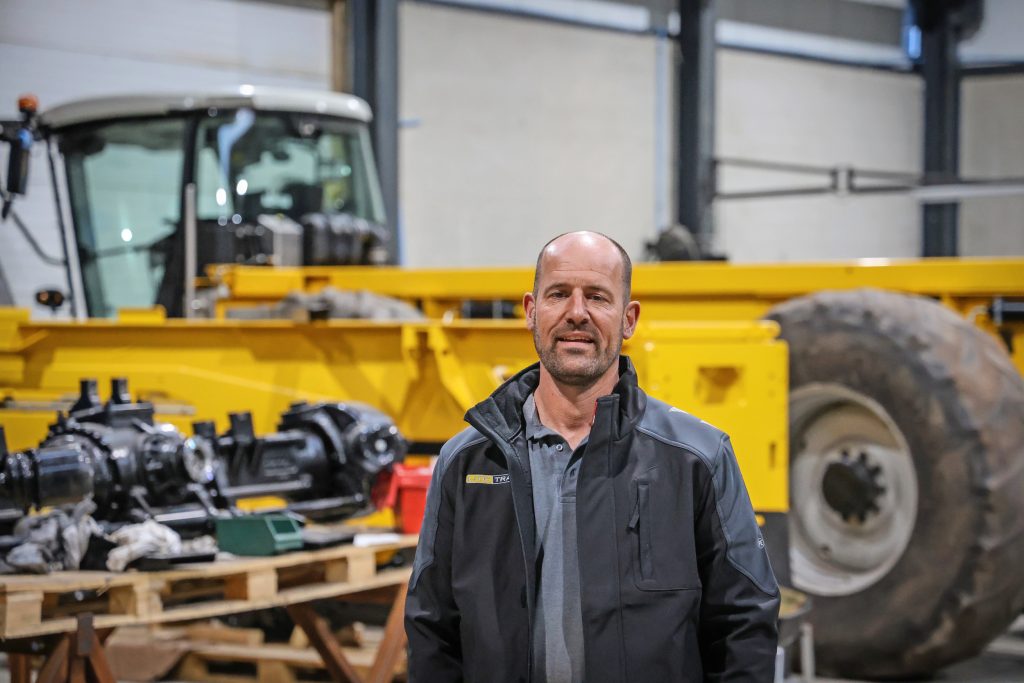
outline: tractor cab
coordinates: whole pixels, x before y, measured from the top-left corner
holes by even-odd
[[[123,308],[163,306],[170,316],[202,315],[203,302],[195,296],[195,282],[211,263],[287,266],[377,264],[388,262],[390,243],[369,135],[370,108],[362,99],[342,94],[245,86],[220,92],[107,97],[76,101],[37,114],[22,107],[24,119],[18,126],[5,125],[11,147],[6,213],[13,195],[24,191],[29,143],[43,139],[50,144],[55,195],[68,206],[62,217],[70,234],[69,282],[79,315],[110,317]]]

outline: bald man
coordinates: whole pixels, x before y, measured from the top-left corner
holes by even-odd
[[[622,343],[634,334],[641,306],[630,298],[631,262],[623,248],[604,234],[577,231],[554,238],[538,256],[533,291],[524,294],[525,323],[533,335],[539,362],[515,375],[465,416],[471,426],[446,443],[435,466],[406,606],[406,628],[410,645],[409,673],[411,682],[487,681],[568,683],[702,681],[773,681],[779,590],[727,435],[683,411],[645,396],[629,358],[620,355]]]

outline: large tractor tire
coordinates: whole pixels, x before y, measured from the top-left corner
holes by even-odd
[[[1024,607],[1024,382],[999,343],[946,308],[928,299],[873,290],[819,293],[783,303],[770,311],[790,349],[790,562],[794,586],[814,596],[813,620],[819,672],[850,677],[901,678],[921,676],[973,655],[1004,630]]]

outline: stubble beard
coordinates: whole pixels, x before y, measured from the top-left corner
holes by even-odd
[[[579,356],[567,354],[559,354],[557,347],[557,334],[552,334],[550,343],[546,344],[541,340],[539,331],[535,327],[533,331],[534,345],[541,363],[555,381],[564,385],[576,387],[588,387],[597,382],[618,359],[623,341],[622,336],[618,335],[608,347],[600,349],[597,334],[592,334],[596,353],[586,358],[586,362],[580,362]]]

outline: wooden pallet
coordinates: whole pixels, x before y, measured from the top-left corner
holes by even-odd
[[[133,624],[197,620],[227,614],[301,603],[407,582],[409,569],[378,569],[379,562],[395,551],[415,547],[416,536],[403,536],[398,543],[366,548],[347,546],[261,558],[232,558],[209,563],[186,565],[166,572],[60,572],[43,576],[16,575],[0,577],[0,640],[74,631],[76,613],[89,612],[95,615],[95,627],[102,628]]]

